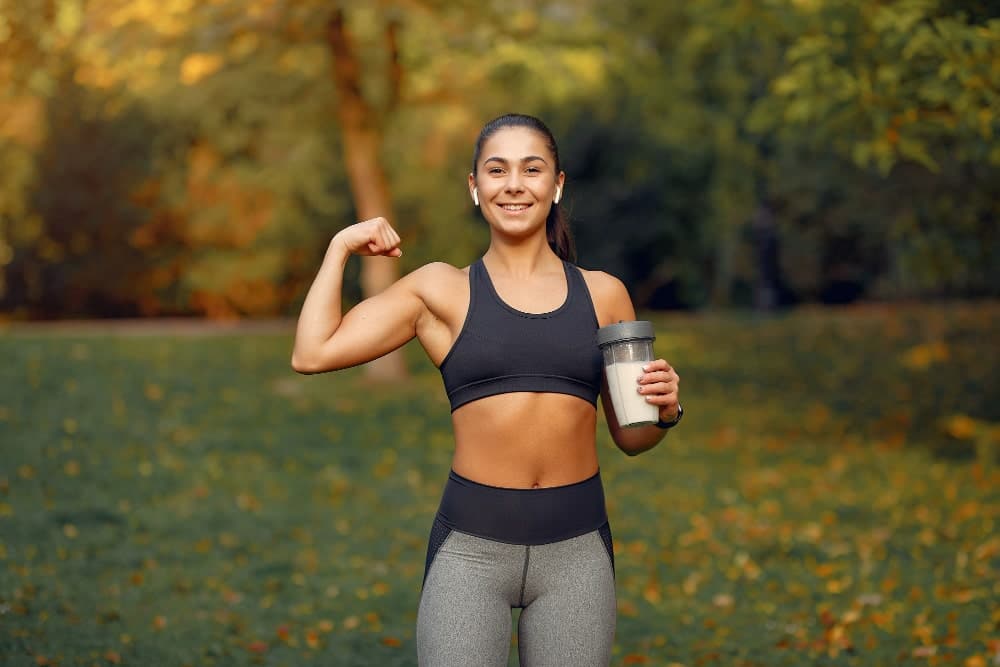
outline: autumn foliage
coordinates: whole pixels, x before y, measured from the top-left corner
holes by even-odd
[[[356,369],[333,375],[297,376],[286,367],[292,331],[240,334],[233,330],[140,332],[14,329],[0,335],[0,585],[0,660],[4,665],[165,664],[415,665],[414,626],[428,530],[449,465],[452,446],[448,406],[439,378],[417,349],[407,349],[415,375],[398,387],[373,386]],[[657,350],[684,374],[686,420],[661,446],[636,458],[623,457],[600,430],[599,451],[616,548],[619,619],[613,665],[953,665],[991,667],[1000,654],[997,580],[1000,563],[1000,436],[996,378],[1000,305],[941,305],[806,311],[770,318],[714,315],[657,317]]]

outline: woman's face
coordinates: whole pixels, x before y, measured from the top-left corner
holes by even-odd
[[[545,221],[559,187],[560,192],[565,178],[563,172],[555,172],[555,159],[548,148],[543,135],[527,127],[512,127],[496,131],[482,146],[476,174],[469,177],[470,196],[477,188],[480,208],[485,218],[494,230],[517,237],[523,237],[538,233],[539,227],[544,234]]]

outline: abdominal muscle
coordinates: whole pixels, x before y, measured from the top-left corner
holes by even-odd
[[[595,443],[596,411],[593,405],[583,399],[570,395],[547,393],[516,392],[487,397],[461,406],[452,415],[456,444],[452,467],[457,474],[479,483],[506,488],[539,488],[571,484],[592,477],[599,470]]]

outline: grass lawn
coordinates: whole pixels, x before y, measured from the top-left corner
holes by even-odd
[[[5,667],[52,665],[378,665],[415,665],[414,627],[427,534],[449,466],[451,450],[449,411],[440,378],[415,346],[408,347],[414,378],[399,387],[370,386],[358,370],[303,378],[289,370],[291,332],[199,336],[59,334],[12,328],[0,334],[0,660]],[[598,442],[616,548],[619,615],[614,665],[956,665],[984,667],[1000,664],[1000,389],[1000,303],[800,311],[763,318],[746,314],[658,315],[658,350],[682,374],[685,421],[657,449],[632,459],[618,452],[603,429]]]

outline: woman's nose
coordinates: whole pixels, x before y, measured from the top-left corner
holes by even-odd
[[[521,182],[520,175],[515,172],[511,172],[508,176],[505,185],[505,190],[508,192],[519,192],[523,190]]]

